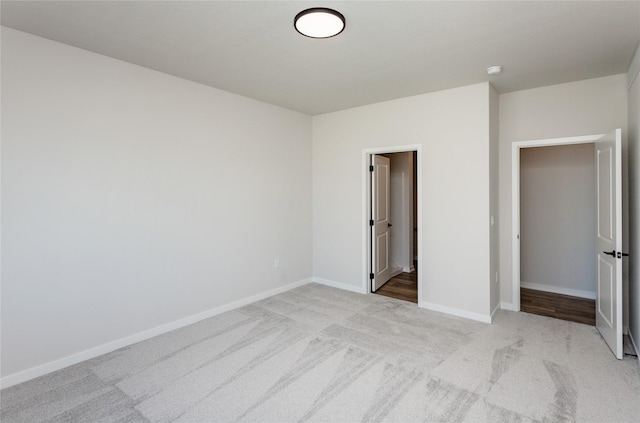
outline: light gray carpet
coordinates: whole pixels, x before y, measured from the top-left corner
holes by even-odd
[[[640,368],[636,359],[616,360],[593,327],[523,313],[501,312],[492,326],[418,309],[417,305],[374,295],[360,295],[315,284],[310,284],[2,391],[1,422],[292,422],[420,422],[427,421],[556,422],[561,421],[638,422],[640,418]]]

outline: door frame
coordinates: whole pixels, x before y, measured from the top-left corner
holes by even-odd
[[[416,235],[417,239],[418,251],[417,257],[418,263],[417,285],[418,295],[418,304],[422,303],[421,294],[423,291],[423,276],[422,263],[424,263],[422,241],[423,237],[422,206],[422,147],[419,143],[414,145],[407,145],[371,148],[362,150],[362,213],[361,217],[362,231],[362,281],[361,292],[368,294],[371,293],[371,283],[369,277],[371,266],[371,232],[369,224],[371,217],[371,183],[369,167],[372,155],[408,152],[416,151],[416,166],[417,170],[416,174],[417,206],[417,215],[418,229]]]
[[[556,146],[577,144],[594,143],[606,134],[593,135],[545,139],[522,141],[512,143],[512,217],[512,306],[513,311],[520,311],[520,276],[520,226],[520,149],[524,148],[539,147]]]

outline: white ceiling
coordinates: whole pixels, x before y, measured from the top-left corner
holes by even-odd
[[[256,1],[3,1],[0,12],[3,25],[211,86],[313,115],[386,100],[488,81],[501,93],[626,72],[640,40],[640,1],[459,2],[455,1]],[[346,17],[346,30],[337,37],[321,40],[309,39],[298,34],[293,27],[293,17],[304,8],[327,5],[338,10]],[[503,74],[489,77],[485,69],[491,65],[503,65]]]

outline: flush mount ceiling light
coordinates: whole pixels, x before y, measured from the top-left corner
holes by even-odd
[[[309,8],[295,15],[294,24],[295,29],[302,35],[312,38],[330,38],[342,32],[345,26],[345,19],[342,14],[332,9],[326,8]]]

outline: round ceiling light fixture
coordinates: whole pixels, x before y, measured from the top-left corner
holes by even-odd
[[[337,35],[343,31],[345,27],[345,19],[342,14],[332,9],[326,8],[311,8],[302,11],[295,16],[294,23],[295,29],[302,35],[312,38],[329,38]]]

